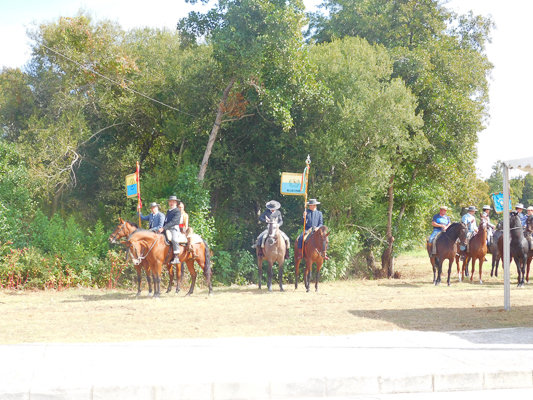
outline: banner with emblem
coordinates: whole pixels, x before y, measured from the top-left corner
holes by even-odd
[[[133,197],[137,197],[138,191],[137,178],[136,173],[125,176],[127,177],[126,178],[126,187],[127,197],[129,198]]]
[[[306,187],[305,176],[306,173],[305,169],[303,174],[295,173],[283,172],[281,176],[280,193],[286,195],[294,195],[298,196],[305,195],[306,191]]]
[[[500,193],[492,193],[491,196],[494,204],[495,210],[496,213],[499,214],[503,213],[504,209],[504,205],[503,192],[498,192]],[[509,210],[512,210],[511,196],[509,196]]]

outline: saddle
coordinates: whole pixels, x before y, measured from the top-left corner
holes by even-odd
[[[445,232],[443,231],[439,231],[431,243],[432,245],[431,255],[433,256],[436,255],[436,247],[437,239]],[[428,238],[428,244],[429,242],[429,236]]]
[[[315,231],[314,232],[313,228],[309,228],[304,234],[303,238],[303,242],[306,243],[313,234]]]
[[[169,245],[172,243],[172,232],[169,230],[165,230],[165,242],[168,246]],[[187,238],[184,234],[180,232],[178,238],[178,243],[181,244],[186,245],[187,243]]]

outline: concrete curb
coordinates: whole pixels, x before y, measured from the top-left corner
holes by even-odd
[[[0,346],[0,399],[81,399],[85,400],[130,399],[166,400],[187,399],[223,400],[312,398],[403,393],[423,393],[502,389],[533,388],[533,329],[520,329],[439,333],[431,332],[378,332],[338,337],[287,337],[180,340],[107,344],[41,344]]]

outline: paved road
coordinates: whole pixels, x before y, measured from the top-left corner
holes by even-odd
[[[177,399],[235,400],[244,399],[283,399],[323,397],[363,396],[355,399],[403,399],[408,397],[385,397],[397,393],[433,393],[428,399],[440,400],[441,392],[504,389],[533,389],[533,328],[528,328],[438,333],[406,331],[365,333],[347,336],[241,338],[161,341],[99,344],[32,344],[0,346],[0,399],[148,399],[152,400]]]

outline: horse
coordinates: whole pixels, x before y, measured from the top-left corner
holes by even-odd
[[[523,227],[516,211],[510,211],[510,231],[511,235],[510,250],[511,255],[517,265],[518,277],[518,287],[523,287],[524,285],[525,272],[529,249],[529,245],[527,240],[524,236]]]
[[[119,223],[108,239],[111,244],[116,244],[121,238],[128,237],[139,228],[136,224],[126,221],[119,217]],[[141,271],[142,271],[141,267],[144,268],[149,289],[149,294],[153,293],[152,292],[152,286],[150,272],[150,267],[147,261],[143,259],[140,264],[134,264],[137,274],[138,291],[136,295],[140,297],[141,291],[141,280],[142,282]]]
[[[168,263],[172,259],[173,253],[172,245],[165,242],[164,236],[150,231],[138,230],[129,236],[127,242],[133,262],[139,264],[142,260],[146,259],[154,276],[154,297],[160,297],[160,286],[161,268],[162,264],[168,264],[170,276],[172,277],[172,264]],[[185,262],[191,275],[192,280],[190,288],[186,296],[193,294],[197,276],[194,266],[194,261],[202,268],[209,291],[209,295],[212,295],[212,286],[211,277],[212,273],[210,255],[210,251],[205,241],[201,237],[199,242],[191,245],[189,250],[186,248],[186,244],[180,244],[179,262]],[[178,275],[177,280],[179,281],[181,277],[180,267],[176,267]],[[172,280],[166,293],[170,291]],[[179,284],[176,289],[177,294],[179,291]]]
[[[278,218],[273,216],[268,223],[268,233],[264,248],[264,255],[260,257],[260,250],[261,242],[256,248],[258,262],[259,276],[259,280],[258,285],[261,290],[262,268],[262,264],[265,259],[268,263],[268,269],[267,273],[268,279],[267,285],[268,291],[272,292],[272,274],[273,265],[276,261],[278,264],[278,275],[280,290],[282,292],[284,291],[282,283],[283,267],[285,261],[286,247],[285,241],[281,235],[278,223]]]
[[[305,259],[306,265],[304,273],[304,283],[308,293],[310,290],[310,276],[313,263],[317,264],[315,289],[318,292],[319,273],[324,261],[327,248],[329,232],[327,227],[323,225],[315,231],[311,233],[303,244],[303,259]],[[300,259],[295,259],[295,289],[298,289],[298,278]],[[298,254],[298,240],[295,241],[295,254]]]
[[[503,236],[503,223],[501,220],[497,225],[496,230],[493,235],[492,241],[490,245],[490,251],[492,255],[492,265],[491,276],[498,276],[498,269],[499,263],[502,258],[502,255],[499,250],[498,243],[499,239]]]
[[[427,249],[432,265],[434,276],[433,282],[435,286],[441,284],[442,265],[445,259],[449,260],[449,266],[447,283],[450,287],[450,278],[453,261],[456,259],[457,249],[456,241],[459,239],[461,245],[465,245],[466,241],[467,228],[465,224],[460,222],[458,222],[450,225],[436,240],[436,254],[433,258],[431,254],[432,248],[432,244],[428,242],[427,245]],[[457,261],[458,269],[459,281],[461,281],[461,275],[459,269],[459,264]]]
[[[465,267],[468,268],[467,264],[467,260],[470,259],[472,260],[472,267],[470,279],[472,281],[474,276],[476,260],[479,260],[479,283],[482,284],[482,266],[486,256],[487,252],[487,244],[486,246],[488,231],[488,219],[482,216],[480,225],[477,232],[470,240],[462,268],[462,278],[464,278]]]

